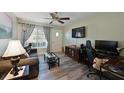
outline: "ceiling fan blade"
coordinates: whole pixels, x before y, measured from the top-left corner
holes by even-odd
[[[64,22],[60,20],[57,21],[61,23],[64,24]]]
[[[56,14],[58,14],[58,12],[53,12]]]
[[[42,18],[45,19],[53,19],[51,18]]]
[[[54,20],[55,18],[55,14],[54,13],[50,13],[50,15],[51,15]]]
[[[54,22],[52,21],[48,24],[52,24]]]
[[[69,17],[66,17],[62,18],[58,18],[61,20],[70,20],[70,18]]]

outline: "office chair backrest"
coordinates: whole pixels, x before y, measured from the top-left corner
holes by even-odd
[[[93,63],[93,61],[95,57],[94,49],[92,47],[91,42],[92,41],[88,40],[86,42],[86,50],[88,61],[88,65],[92,65]]]

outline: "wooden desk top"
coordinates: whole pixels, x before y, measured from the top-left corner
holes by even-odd
[[[124,62],[124,57],[120,56],[118,57],[114,57],[110,59],[107,63],[115,65],[119,64],[120,62]]]
[[[107,62],[100,67],[106,70],[116,74],[117,75],[119,75],[124,79],[124,61],[124,57],[116,57],[112,58]],[[122,77],[122,76],[123,76],[123,77]]]

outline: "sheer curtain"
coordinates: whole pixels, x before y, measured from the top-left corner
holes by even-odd
[[[50,52],[50,29],[52,28],[45,26],[44,25],[43,30],[45,34],[45,36],[47,40],[48,44],[47,48],[47,52]]]
[[[25,43],[28,39],[32,33],[35,27],[35,25],[31,24],[22,24],[22,28],[23,32],[22,37],[23,40],[22,41],[24,47]]]

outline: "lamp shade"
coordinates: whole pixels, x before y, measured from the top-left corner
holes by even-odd
[[[2,57],[12,57],[21,55],[26,53],[25,49],[24,49],[19,40],[11,40],[11,42],[10,40],[7,48],[5,52]]]

